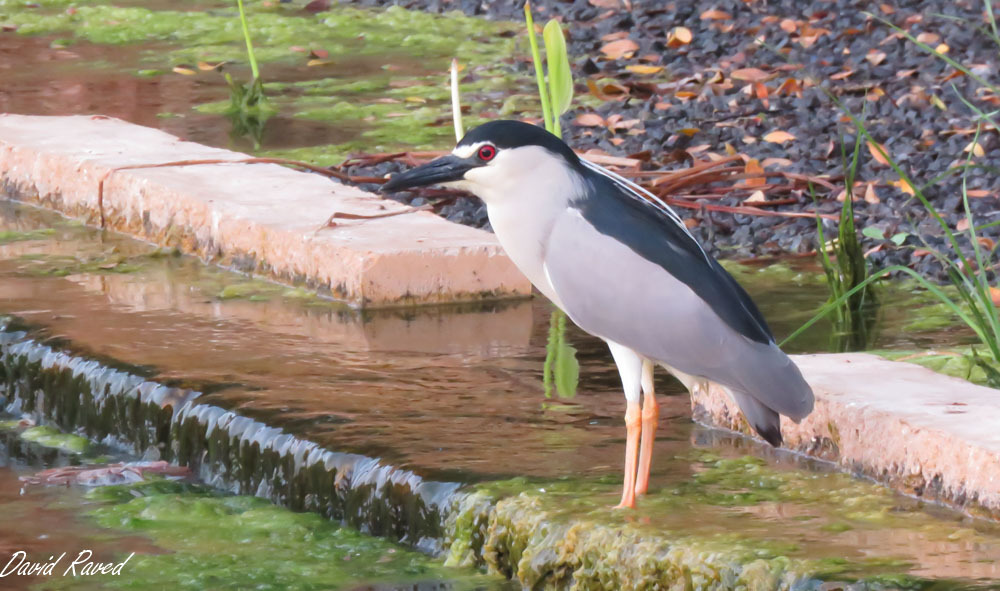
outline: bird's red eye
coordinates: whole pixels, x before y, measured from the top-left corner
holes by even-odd
[[[492,160],[496,154],[496,148],[491,145],[485,145],[480,147],[478,151],[478,158],[485,162]]]

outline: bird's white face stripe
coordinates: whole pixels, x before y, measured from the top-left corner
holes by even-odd
[[[585,166],[593,171],[603,175],[619,186],[630,196],[638,200],[650,203],[662,211],[688,235],[698,246],[703,255],[707,258],[707,254],[674,210],[658,197],[636,184],[604,168],[581,157],[580,161]]]
[[[470,145],[458,146],[452,151],[452,154],[460,158],[468,158],[477,153],[480,147],[489,144],[489,142],[478,142]]]

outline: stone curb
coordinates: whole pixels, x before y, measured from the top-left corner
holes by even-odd
[[[922,498],[947,504],[975,515],[1000,519],[1000,392],[912,364],[890,361],[866,353],[792,356],[816,394],[815,411],[798,425],[782,416],[782,430],[787,448],[838,464],[851,471],[874,479],[895,489]],[[693,394],[692,407],[696,420],[750,434],[750,427],[724,391],[714,386]]]
[[[0,188],[11,197],[50,208],[97,226],[104,215],[105,226],[163,246],[175,247],[214,263],[292,283],[303,284],[359,307],[393,306],[529,296],[530,285],[503,252],[493,234],[449,222],[425,211],[370,219],[356,218],[408,210],[405,206],[321,177],[271,164],[222,164],[112,170],[124,166],[204,159],[241,160],[247,155],[187,142],[157,130],[101,116],[44,117],[0,114]],[[333,213],[346,214],[335,226],[318,230]],[[102,199],[97,186],[105,179]]]

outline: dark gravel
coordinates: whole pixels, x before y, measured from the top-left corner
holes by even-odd
[[[710,152],[724,153],[726,144],[752,159],[783,158],[792,162],[781,170],[816,175],[844,175],[839,144],[854,145],[854,130],[835,104],[814,83],[824,86],[857,115],[865,111],[868,130],[918,183],[930,181],[963,159],[975,127],[974,114],[958,96],[962,95],[987,112],[997,108],[1000,102],[968,76],[952,76],[956,70],[897,35],[890,28],[864,13],[870,10],[914,35],[932,34],[929,45],[948,44],[948,55],[991,82],[1000,82],[996,67],[1000,49],[987,34],[981,0],[888,1],[883,4],[849,0],[800,2],[794,0],[632,1],[633,9],[596,7],[586,0],[535,3],[536,22],[557,14],[566,24],[578,93],[586,93],[585,79],[614,78],[630,92],[603,103],[595,112],[606,118],[615,114],[640,121],[630,130],[609,131],[606,127],[579,127],[572,122],[590,108],[563,115],[566,139],[577,149],[598,148],[618,157],[648,151],[652,156],[647,168],[677,168],[676,153],[705,144]],[[890,167],[877,162],[863,145],[856,193],[859,198],[871,182],[878,202],[855,201],[858,227],[879,227],[888,237],[903,231],[910,234],[901,248],[877,238],[863,237],[865,249],[881,248],[868,256],[873,265],[905,264],[931,276],[941,277],[940,265],[921,250],[946,246],[942,231],[920,203],[890,183],[899,180]],[[812,219],[763,217],[681,210],[681,215],[695,218],[703,242],[721,256],[748,257],[807,252],[815,248],[815,223]],[[978,224],[998,221],[1000,142],[994,130],[979,136],[983,154],[974,159],[981,167],[967,174],[967,188],[978,196],[970,200]],[[521,21],[521,2],[402,0],[394,3],[410,8],[439,11],[459,9],[466,13]],[[953,229],[962,217],[961,177],[957,174],[924,190]],[[477,201],[461,197],[439,212],[451,220],[474,225],[486,225],[485,211]],[[604,37],[624,30],[639,48],[631,58],[610,60],[603,55]],[[769,95],[762,101],[731,73],[753,67],[775,76],[764,83]],[[671,83],[626,71],[628,65],[662,66]],[[690,44],[668,48],[667,35],[680,25],[694,33]],[[819,192],[819,211],[836,213],[841,209],[834,192]],[[775,129],[792,133],[797,139],[782,145],[759,140]],[[810,195],[797,194],[798,203],[776,209],[786,211],[815,211]],[[779,85],[791,78],[803,86],[801,94],[776,94]],[[391,163],[355,172],[380,175],[402,168]],[[981,231],[988,240],[1000,241],[1000,226]],[[702,18],[709,9],[729,14],[729,18]],[[781,56],[753,41],[761,35]],[[711,202],[737,206],[742,196]],[[385,1],[358,0],[355,4],[385,6]],[[692,137],[679,132],[685,128],[699,129]],[[692,98],[677,97],[678,90],[695,93]]]

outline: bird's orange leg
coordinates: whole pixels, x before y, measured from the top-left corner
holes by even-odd
[[[640,408],[638,402],[627,402],[625,417],[627,436],[624,479],[622,497],[621,502],[614,508],[635,508],[635,490],[636,468],[641,426]]]
[[[641,443],[639,452],[638,471],[635,487],[635,493],[641,495],[647,493],[653,448],[659,415],[659,407],[656,401],[653,386],[653,364],[644,360],[642,372],[642,387],[644,396],[641,413]]]

